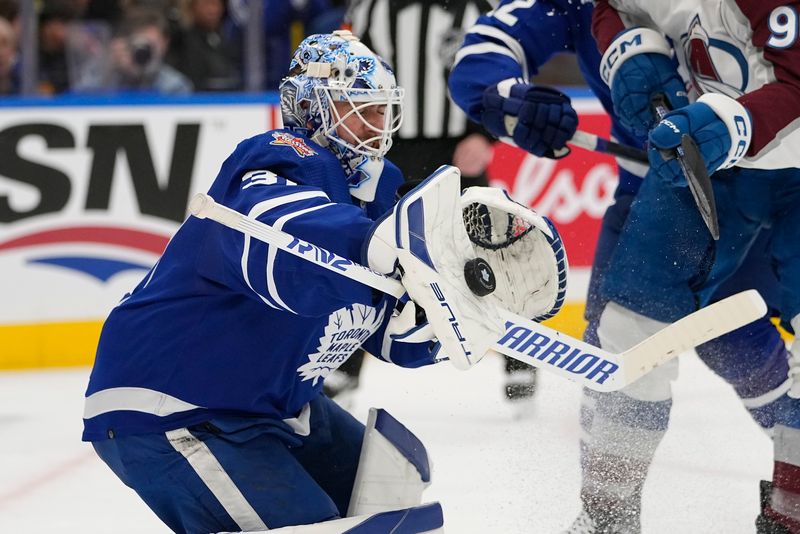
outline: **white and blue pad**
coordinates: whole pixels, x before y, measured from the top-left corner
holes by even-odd
[[[425,310],[429,323],[450,360],[458,369],[467,369],[479,361],[505,330],[504,312],[512,312],[528,319],[541,320],[554,314],[563,302],[566,286],[567,260],[558,233],[548,221],[528,208],[513,201],[504,191],[494,188],[473,187],[460,194],[460,173],[456,167],[443,166],[400,200],[394,210],[397,257],[403,271],[402,282],[411,299]],[[475,260],[484,266],[480,272],[490,289],[486,292],[473,291],[475,280],[467,272]]]
[[[367,515],[419,505],[422,499],[422,492],[431,482],[431,469],[426,450],[418,438],[403,425],[383,409],[370,408],[359,462],[348,511],[348,517]]]
[[[403,270],[402,282],[412,300],[425,310],[428,320],[450,361],[459,369],[467,369],[479,361],[503,330],[503,323],[491,307],[483,304],[468,287],[464,275],[464,264],[475,256],[463,223],[460,196],[460,172],[456,167],[443,166],[400,200],[395,207],[396,241],[398,258]]]
[[[307,525],[292,526],[267,531],[277,534],[423,534],[443,533],[443,515],[441,506],[437,501],[420,506],[363,516],[351,517]],[[253,534],[267,534],[265,530]]]

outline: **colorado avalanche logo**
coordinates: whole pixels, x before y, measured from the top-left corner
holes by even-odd
[[[312,380],[314,385],[337,368],[379,328],[383,320],[384,310],[378,312],[374,307],[358,304],[351,307],[346,307],[336,311],[331,314],[315,353],[308,355],[309,362],[301,366],[297,370],[303,381]]]
[[[148,271],[153,264],[141,261],[144,254],[155,259],[163,252],[169,240],[168,236],[126,228],[107,226],[90,226],[86,225],[55,228],[34,231],[0,242],[0,254],[23,249],[40,250],[27,257],[26,263],[52,266],[77,272],[90,276],[105,283],[118,273],[131,270]],[[88,249],[95,245],[103,245],[112,247],[121,252],[127,250],[129,258],[107,256],[90,253]],[[78,246],[81,252],[56,254],[52,253],[53,246]]]
[[[303,158],[317,155],[317,152],[307,145],[304,139],[297,137],[285,132],[273,132],[272,135],[274,140],[269,143],[270,145],[285,146],[291,147],[299,157]]]
[[[710,36],[701,23],[699,16],[695,16],[690,25],[687,33],[682,38],[684,50],[693,83],[699,93],[712,92],[718,92],[734,98],[742,95],[746,88],[749,75],[749,68],[746,60],[741,50],[732,43]]]

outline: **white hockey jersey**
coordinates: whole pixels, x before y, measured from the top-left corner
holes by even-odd
[[[622,30],[636,26],[645,26],[661,32],[671,41],[692,101],[705,93],[721,93],[738,100],[750,112],[753,128],[753,138],[746,157],[738,162],[741,167],[768,169],[797,167],[800,148],[800,49],[798,45],[798,15],[800,3],[773,0],[599,0],[594,14],[593,32],[602,53]]]

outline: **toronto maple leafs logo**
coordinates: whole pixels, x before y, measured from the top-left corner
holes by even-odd
[[[379,328],[383,320],[384,308],[379,311],[371,306],[356,304],[333,312],[329,317],[328,323],[320,340],[316,352],[308,355],[309,362],[300,366],[297,370],[303,381],[312,380],[314,385],[337,368]]]

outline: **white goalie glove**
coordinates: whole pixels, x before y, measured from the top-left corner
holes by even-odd
[[[456,167],[443,166],[399,202],[394,211],[397,256],[403,272],[403,284],[412,300],[425,309],[428,320],[450,361],[461,370],[476,364],[506,329],[498,310],[505,310],[539,321],[554,315],[563,303],[566,289],[567,260],[559,235],[549,221],[527,208],[513,201],[501,190],[490,188],[469,188],[460,196],[460,173]]]
[[[528,208],[513,201],[504,190],[487,187],[472,187],[465,190],[461,198],[463,222],[472,246],[474,257],[485,260],[495,275],[496,287],[485,299],[495,305],[536,321],[542,321],[555,315],[563,304],[566,292],[567,270],[567,258],[560,236],[551,222]]]

